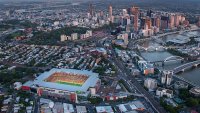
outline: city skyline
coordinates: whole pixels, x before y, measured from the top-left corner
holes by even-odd
[[[4,1],[0,0],[1,5],[0,10],[0,112],[3,113],[130,113],[178,113],[189,112],[196,113],[200,112],[200,52],[200,6],[200,2],[196,0],[128,0],[68,0],[61,0],[57,1],[51,0],[37,1],[33,0],[27,1],[22,0],[8,1]]]

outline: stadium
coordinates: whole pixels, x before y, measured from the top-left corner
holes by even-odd
[[[86,75],[82,75],[70,73],[60,72],[56,72],[54,73],[48,77],[45,81],[47,82],[51,82],[63,84],[77,86],[82,86],[88,78],[88,76]]]
[[[56,98],[62,98],[70,100],[74,102],[78,101],[77,100],[77,96],[81,96],[86,97],[91,93],[91,88],[97,90],[99,89],[101,83],[99,77],[98,78],[98,73],[94,73],[90,71],[85,70],[65,69],[58,69],[54,68],[49,71],[45,72],[38,76],[31,84],[30,81],[26,83],[22,86],[22,90],[30,90],[31,88],[35,88],[37,91],[38,95],[42,96],[46,96]]]

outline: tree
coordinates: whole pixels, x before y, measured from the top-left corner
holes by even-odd
[[[188,89],[180,89],[179,92],[179,96],[181,99],[185,99],[190,97],[190,95]]]
[[[99,97],[90,97],[92,98],[88,98],[88,102],[89,101],[93,104],[98,104],[103,101],[103,99]]]
[[[186,100],[186,105],[190,107],[193,107],[198,105],[199,104],[198,100],[191,97]]]

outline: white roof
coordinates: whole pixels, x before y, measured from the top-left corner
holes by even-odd
[[[63,103],[64,113],[70,113],[74,112],[74,109],[72,104]]]
[[[114,112],[111,106],[100,106],[96,107],[96,109],[97,113],[114,113]]]
[[[77,112],[78,113],[87,113],[87,110],[85,106],[76,106]]]
[[[124,104],[122,104],[118,105],[118,106],[120,110],[120,111],[125,112],[127,111],[126,106],[125,108]]]
[[[33,83],[33,84],[37,85],[36,84],[41,87],[51,88],[54,89],[70,91],[80,91],[85,92],[87,91],[89,87],[95,87],[95,86],[99,79],[98,77],[98,73],[94,73],[91,71],[84,70],[68,69],[58,69],[54,68],[50,70],[50,71],[42,73],[41,75],[37,77]],[[61,72],[70,73],[79,74],[83,74],[89,77],[82,86],[76,86],[64,84],[55,83],[51,82],[49,82],[43,81],[46,79],[54,73],[56,72]]]

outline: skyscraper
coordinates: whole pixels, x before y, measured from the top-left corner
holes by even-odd
[[[148,17],[147,19],[146,17],[145,24],[145,28],[146,30],[151,29],[152,25],[151,20],[152,19]]]
[[[148,10],[147,12],[147,16],[152,17],[153,10],[152,12],[152,10]]]
[[[157,16],[156,19],[156,27],[159,28],[160,28],[161,21],[159,16]]]
[[[113,22],[112,10],[112,6],[110,4],[109,7],[109,16],[110,22]]]
[[[200,16],[197,24],[200,28]]]
[[[174,24],[175,18],[173,14],[171,14],[170,17],[170,26],[169,24],[170,28],[170,29],[174,28]]]
[[[175,16],[175,27],[178,27],[180,23],[180,18],[179,20],[180,16],[181,15],[177,14]]]
[[[161,16],[161,28],[162,30],[170,28],[169,27],[169,17],[167,16]]]
[[[133,27],[134,25],[134,30],[137,31],[138,31],[138,26],[139,12],[139,8],[134,6],[132,8],[132,13],[134,16],[134,23]]]
[[[89,12],[91,17],[95,16],[94,15],[94,11],[93,6],[90,2],[89,8]]]
[[[111,19],[112,15],[112,7],[113,6],[109,5],[109,16]]]

